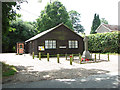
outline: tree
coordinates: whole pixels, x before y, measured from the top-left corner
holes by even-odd
[[[13,7],[17,7],[15,8],[19,10],[20,8],[20,3],[23,3],[24,1],[27,2],[24,0],[19,0],[18,4],[19,3],[18,5],[17,2],[2,2],[2,52],[6,52],[8,50],[8,46],[10,42],[9,43],[10,39],[11,38],[7,38],[9,37],[7,36],[9,32],[9,30],[13,29],[10,27],[10,25],[11,21],[16,19],[17,14],[18,15],[14,9],[13,8]]]
[[[97,28],[98,28],[101,23],[99,17],[99,15],[95,14],[94,17],[92,24],[91,30],[90,34],[95,34],[97,32],[95,32]]]
[[[48,3],[48,4],[43,11],[41,11],[39,18],[37,20],[37,29],[41,32],[51,28],[61,23],[64,23],[65,24],[72,29],[73,29],[72,26],[71,21],[69,21],[69,16],[67,11],[66,10],[66,9],[61,2],[57,1],[52,2],[54,3]]]
[[[71,10],[69,13],[70,19],[72,22],[74,31],[77,31],[79,33],[80,32],[84,32],[84,28],[83,27],[80,23],[80,15],[77,11]]]
[[[9,42],[10,42],[8,46],[8,51],[11,52],[15,52],[16,48],[15,49],[16,43],[16,42],[20,41],[24,41],[32,37],[37,34],[37,29],[36,31],[35,27],[32,22],[27,22],[20,20],[22,19],[18,19],[13,21],[12,21],[10,25],[12,29],[7,36],[8,36],[9,39],[10,37]]]
[[[104,19],[106,18],[101,18],[101,24],[108,24],[108,21],[106,20]]]

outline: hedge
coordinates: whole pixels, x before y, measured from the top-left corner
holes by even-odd
[[[108,33],[104,33],[92,34],[88,36],[89,41],[88,42],[88,50],[91,52],[108,53],[108,52],[111,53],[120,53],[120,32],[110,32]]]

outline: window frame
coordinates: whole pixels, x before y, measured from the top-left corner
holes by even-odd
[[[57,43],[56,43],[56,40],[45,40],[45,49],[56,49],[57,48]],[[46,41],[49,41],[46,43]],[[47,48],[46,47],[47,46]],[[47,44],[47,45],[46,45]]]
[[[78,49],[79,47],[79,45],[78,40],[68,40],[68,48],[71,49]]]

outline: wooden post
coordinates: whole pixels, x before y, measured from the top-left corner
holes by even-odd
[[[91,54],[91,59],[92,57],[92,52]]]
[[[33,55],[33,60],[34,58],[34,51],[32,57]]]
[[[39,60],[41,60],[41,52],[39,52]]]
[[[49,61],[49,53],[47,53],[47,61]]]
[[[108,61],[110,61],[109,58],[109,52],[108,55]]]
[[[100,52],[99,54],[99,61],[100,59]]]
[[[96,52],[95,54],[95,63],[96,61]]]
[[[72,53],[72,62],[74,59],[74,55]]]
[[[67,54],[65,54],[66,59],[67,61]]]
[[[70,56],[70,65],[72,65],[72,58],[73,58],[71,54]]]
[[[59,54],[57,54],[57,61],[59,64]]]
[[[79,57],[80,63],[81,65],[81,54],[79,52]]]

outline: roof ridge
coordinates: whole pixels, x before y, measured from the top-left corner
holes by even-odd
[[[61,23],[56,26],[42,32],[38,34],[27,40],[24,42],[29,42],[30,41],[38,38],[39,37],[40,37],[49,32],[62,25],[62,24],[65,25],[62,23]]]

